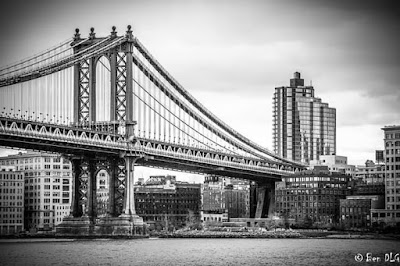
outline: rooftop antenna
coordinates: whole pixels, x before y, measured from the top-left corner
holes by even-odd
[[[312,86],[312,80],[310,80],[310,86]]]

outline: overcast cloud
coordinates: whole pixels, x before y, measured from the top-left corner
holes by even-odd
[[[0,53],[1,66],[43,50],[72,36],[75,28],[80,28],[83,36],[87,35],[90,27],[94,26],[97,36],[107,36],[114,24],[122,35],[129,23],[133,26],[134,33],[166,69],[193,95],[220,118],[251,139],[272,150],[272,98],[275,87],[288,85],[294,71],[300,71],[307,85],[312,80],[316,95],[337,109],[337,153],[348,157],[351,164],[362,164],[368,159],[374,159],[374,149],[383,149],[383,133],[381,129],[384,125],[400,124],[400,90],[399,86],[400,58],[398,50],[400,46],[400,10],[394,1],[190,1],[2,1]]]

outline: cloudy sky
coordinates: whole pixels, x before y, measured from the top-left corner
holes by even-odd
[[[61,42],[73,36],[75,28],[79,28],[83,36],[88,35],[90,27],[94,27],[97,36],[107,36],[115,24],[119,34],[123,34],[128,24],[132,25],[134,33],[163,66],[193,95],[209,109],[239,132],[267,148],[272,149],[272,98],[275,87],[289,85],[289,80],[295,71],[301,72],[306,84],[313,84],[316,96],[337,109],[337,154],[347,156],[350,164],[362,164],[368,159],[374,159],[375,149],[383,149],[383,133],[381,128],[386,125],[400,124],[400,90],[399,86],[400,62],[400,10],[395,1],[319,1],[315,0],[277,1],[187,1],[134,1],[52,1],[33,1],[7,0],[2,2],[2,13],[0,19],[0,65],[5,65],[29,56]]]

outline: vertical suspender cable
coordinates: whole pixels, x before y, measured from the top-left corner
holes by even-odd
[[[146,100],[146,95],[143,90],[142,94],[143,104],[143,134],[144,138],[146,138],[147,126],[147,109],[145,104]],[[142,73],[141,76],[142,80],[142,84],[143,88],[144,89],[146,85],[146,82],[144,73]]]
[[[154,98],[156,97],[155,93],[155,89],[152,82],[148,79],[149,87],[149,91],[150,95],[148,96],[152,96],[150,99],[149,106],[152,113],[152,118],[151,116],[153,134],[152,134],[154,139],[156,139],[156,119],[155,104],[155,100]]]
[[[172,101],[173,111],[173,115],[174,113],[173,120],[173,127],[172,131],[173,130],[172,134],[174,141],[175,144],[178,140],[177,131],[178,126],[177,115],[176,105],[175,100],[173,103]]]
[[[152,132],[155,140],[156,138],[156,120],[155,103],[156,105],[155,100],[156,95],[155,93],[155,89],[152,82],[148,78],[149,88],[149,92],[150,92],[149,96],[151,97],[150,100],[150,104],[149,106],[152,113],[152,119],[151,117],[152,125],[152,130],[155,132]],[[149,63],[148,66],[149,68]]]
[[[151,87],[151,83],[149,79],[147,77],[146,79],[147,83],[147,87],[150,93],[148,95],[148,102],[149,120],[149,133],[148,135],[149,139],[152,139],[152,129],[154,122],[151,120],[153,119],[152,112],[152,101],[151,92],[152,88]]]
[[[142,106],[142,134],[145,139],[146,137],[146,123],[147,119],[146,114],[146,108],[145,103],[144,105],[146,99],[145,94],[142,88],[142,96],[141,98],[143,99]],[[141,73],[140,78],[141,76],[141,83],[144,89],[145,84],[144,73]]]
[[[156,138],[157,140],[161,140],[160,123],[160,116],[158,114],[160,110],[159,105],[157,102],[158,101],[160,101],[159,95],[159,91],[157,87],[153,84],[155,100],[154,115],[155,115],[157,136]]]
[[[193,123],[190,112],[187,114],[188,118],[188,127],[187,125],[188,129],[187,128],[188,136],[188,145],[190,145],[190,143],[194,141],[195,137],[194,135],[195,133],[193,129],[194,129],[193,127]]]
[[[163,101],[163,117],[166,118],[166,97],[165,93],[162,93]],[[164,138],[164,142],[166,142],[166,122],[165,120],[161,120],[163,121],[163,130]],[[161,94],[161,91],[160,92]]]
[[[156,109],[158,114],[157,116],[158,120],[157,118],[157,124],[158,130],[157,135],[158,139],[157,140],[161,141],[161,114],[160,116],[161,112],[161,109],[159,104],[157,104],[157,109]],[[158,101],[161,102],[161,98],[160,95],[161,97],[160,90],[156,87],[155,87],[157,98]]]
[[[141,96],[143,92],[143,91],[140,86],[138,89],[139,108],[139,120],[138,118],[139,124],[138,128],[139,130],[139,136],[143,137],[143,102],[139,100],[142,98]],[[141,86],[141,75],[142,75],[141,71],[138,71],[137,77],[138,81],[138,82]]]
[[[181,112],[181,108],[180,103],[177,103],[178,113],[178,130],[179,128],[178,134],[179,138],[178,136],[178,143],[182,143],[183,136],[182,132],[181,119],[182,121]]]
[[[171,140],[172,135],[171,128],[172,128],[171,125],[172,121],[171,117],[172,105],[172,101],[169,97],[167,100],[168,100],[168,109],[170,112],[168,114],[169,117],[167,127],[168,125],[168,136],[169,142],[172,142],[172,138]]]

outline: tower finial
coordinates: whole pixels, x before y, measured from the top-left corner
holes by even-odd
[[[132,28],[131,25],[129,25],[127,26],[126,37],[131,40],[133,39],[133,36],[131,28]]]
[[[75,30],[74,39],[75,41],[80,39],[80,37],[79,28],[76,28]]]
[[[95,31],[94,27],[91,27],[90,30],[89,38],[92,39],[96,38],[95,37],[94,29]]]
[[[117,36],[116,27],[117,26],[112,26],[111,38],[112,37],[116,37]]]

